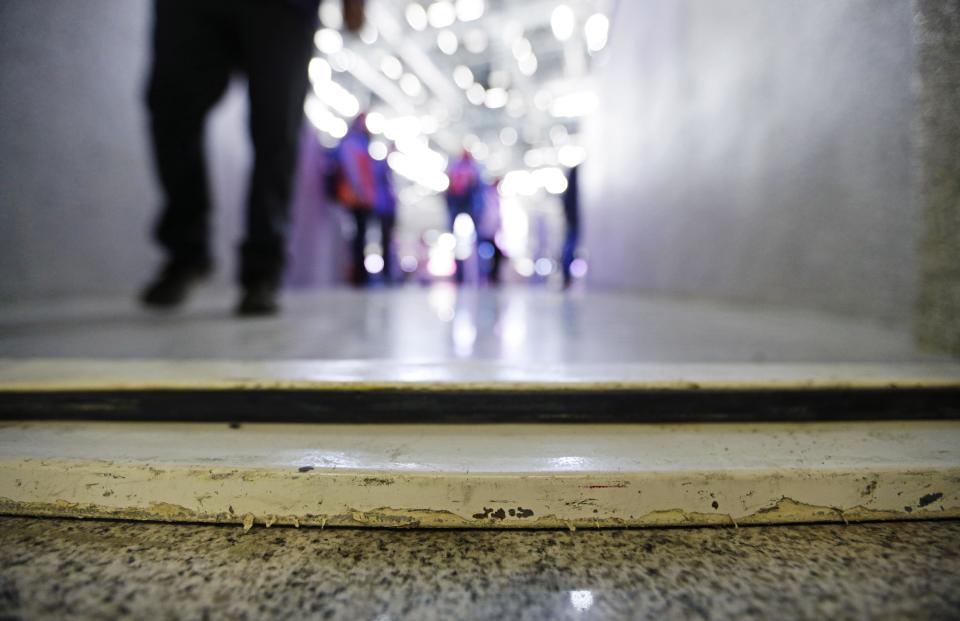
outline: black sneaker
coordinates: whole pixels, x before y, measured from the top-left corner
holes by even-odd
[[[255,284],[245,287],[239,304],[236,310],[237,315],[243,317],[266,317],[276,315],[280,310],[278,299],[278,287],[268,284]]]
[[[182,304],[187,298],[192,289],[210,275],[212,269],[210,265],[188,265],[173,263],[168,263],[156,278],[143,291],[140,297],[141,301],[145,306],[158,309],[172,309]]]

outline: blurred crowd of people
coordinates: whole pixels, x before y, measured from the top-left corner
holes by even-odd
[[[367,115],[363,112],[354,119],[342,140],[328,152],[323,171],[323,185],[327,200],[342,206],[353,222],[348,279],[354,286],[363,287],[371,283],[371,272],[378,274],[380,282],[389,285],[397,279],[394,239],[398,201],[391,170],[385,158],[376,158],[370,153],[371,137],[367,125]],[[451,275],[457,284],[464,283],[468,258],[475,256],[478,282],[497,285],[501,282],[501,269],[505,255],[498,234],[501,228],[500,195],[500,178],[490,179],[468,149],[464,149],[449,165],[447,171],[448,185],[444,195],[447,211],[446,230],[457,238],[458,250],[455,254],[455,268]],[[564,217],[566,228],[561,260],[564,287],[572,283],[571,269],[579,238],[579,212],[576,167],[568,174],[568,187],[563,197]],[[371,226],[375,222],[380,238],[372,242],[380,249],[371,271],[369,248]]]
[[[164,198],[153,234],[164,255],[163,263],[139,295],[143,304],[156,310],[171,310],[183,304],[193,289],[214,270],[210,229],[211,204],[203,144],[204,128],[209,111],[222,96],[236,71],[246,75],[250,102],[249,127],[255,154],[247,201],[245,236],[241,244],[237,278],[241,291],[235,312],[242,316],[270,316],[281,310],[278,298],[284,276],[293,181],[308,78],[306,68],[313,52],[319,0],[287,0],[278,3],[243,0],[233,2],[154,0],[153,56],[147,96],[154,159]],[[354,221],[349,279],[355,286],[366,286],[374,273],[388,285],[396,277],[394,239],[398,201],[386,156],[374,158],[365,114],[359,114],[329,157],[323,180],[327,199],[343,206]],[[504,255],[501,239],[500,179],[489,179],[469,151],[465,149],[446,169],[447,245],[449,271],[429,273],[464,283],[468,262],[480,281],[498,284]],[[569,284],[579,228],[575,172],[564,197],[567,237],[561,261],[565,284]],[[358,33],[364,23],[364,0],[341,0],[343,24],[348,32]],[[378,253],[368,252],[368,232],[374,223],[379,232]]]

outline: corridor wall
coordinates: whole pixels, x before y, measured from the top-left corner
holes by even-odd
[[[590,157],[583,174],[583,209],[593,286],[823,309],[897,323],[911,320],[916,293],[915,52],[912,3],[899,0],[725,0],[647,0],[619,2],[613,19],[610,43],[594,74],[601,108],[586,125],[585,136]]]

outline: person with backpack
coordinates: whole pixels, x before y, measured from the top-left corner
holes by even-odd
[[[460,158],[449,167],[447,173],[449,184],[446,193],[450,230],[454,230],[454,224],[458,216],[463,215],[469,216],[475,223],[483,208],[483,190],[484,184],[480,168],[473,157],[469,150],[464,149]],[[455,281],[459,284],[464,281],[464,260],[456,259]]]
[[[382,279],[389,284],[392,279],[392,243],[396,209],[396,200],[390,170],[385,160],[376,160],[370,153],[370,136],[366,126],[366,114],[360,114],[352,123],[346,135],[332,154],[335,168],[334,179],[328,178],[327,184],[334,187],[336,201],[340,203],[352,216],[356,225],[354,237],[351,243],[351,281],[354,286],[364,286],[369,283],[370,275],[365,264],[367,230],[371,220],[376,219],[379,224],[383,256]]]

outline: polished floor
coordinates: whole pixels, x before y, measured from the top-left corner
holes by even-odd
[[[361,619],[365,620],[496,619],[560,620],[565,619],[954,619],[960,617],[960,521],[749,528],[658,529],[626,531],[377,531],[344,529],[242,528],[91,521],[0,518],[0,617],[11,619]]]
[[[0,306],[0,358],[68,358],[390,360],[408,363],[471,360],[530,365],[555,362],[592,364],[651,363],[732,363],[929,362],[943,359],[916,350],[906,328],[892,328],[844,317],[803,310],[744,307],[726,304],[599,293],[563,293],[534,289],[480,290],[435,286],[361,292],[339,289],[286,295],[286,313],[274,319],[240,321],[230,314],[233,292],[204,292],[179,313],[159,315],[147,313],[125,298],[63,300]]]

